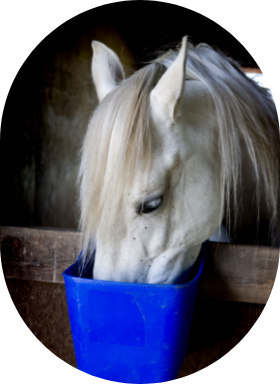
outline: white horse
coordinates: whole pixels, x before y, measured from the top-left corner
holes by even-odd
[[[176,283],[183,272],[190,270],[200,251],[202,243],[217,231],[222,223],[226,226],[230,235],[244,238],[259,229],[266,228],[265,238],[278,228],[279,165],[279,140],[277,115],[270,93],[245,76],[237,63],[203,44],[195,48],[184,37],[180,49],[166,53],[125,80],[121,63],[116,54],[102,43],[93,41],[92,76],[100,103],[91,118],[83,146],[80,173],[80,199],[81,215],[80,228],[84,232],[83,257],[91,255],[95,243],[97,248],[93,273],[94,279],[126,282],[165,284]]]

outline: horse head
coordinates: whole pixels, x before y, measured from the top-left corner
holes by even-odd
[[[87,224],[92,224],[88,237],[95,231],[96,250],[94,272],[94,279],[128,282],[170,284],[178,282],[183,273],[185,277],[199,254],[202,243],[212,235],[221,223],[221,188],[219,179],[220,167],[217,151],[217,132],[213,103],[206,88],[198,80],[186,80],[187,41],[184,37],[178,56],[168,68],[154,62],[125,81],[122,65],[116,54],[100,42],[93,42],[92,76],[100,103],[90,122],[82,159],[83,178],[81,187],[82,204],[87,201],[88,205],[85,209]]]

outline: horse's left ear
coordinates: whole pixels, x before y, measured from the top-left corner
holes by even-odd
[[[150,102],[152,110],[155,114],[157,116],[166,120],[166,118],[173,122],[175,118],[179,108],[180,100],[184,91],[185,77],[185,70],[187,51],[187,37],[185,36],[182,41],[182,45],[179,53],[177,57],[161,78],[158,83],[152,91],[150,97]]]
[[[93,50],[92,67],[92,76],[96,89],[99,101],[100,101],[120,83],[124,78],[124,73],[122,65],[118,57],[115,52],[114,52],[102,43],[96,41],[92,41],[91,45]]]

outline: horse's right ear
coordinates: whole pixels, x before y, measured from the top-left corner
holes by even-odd
[[[184,90],[185,80],[187,49],[188,48],[186,35],[182,40],[182,45],[177,57],[176,58],[163,75],[152,91],[150,95],[150,100],[151,108],[155,116],[160,117],[164,121],[174,122],[174,120],[177,115]]]
[[[93,81],[95,85],[99,101],[100,101],[120,83],[124,78],[124,73],[122,65],[117,55],[110,49],[102,43],[96,41],[92,41],[91,45],[93,50],[92,66],[91,68]]]

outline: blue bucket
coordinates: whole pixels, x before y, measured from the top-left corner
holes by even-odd
[[[185,356],[193,315],[198,284],[202,271],[207,243],[204,243],[196,264],[193,268],[191,280],[185,284],[169,285],[121,283],[96,280],[92,280],[92,265],[88,265],[79,278],[79,260],[63,272],[64,276],[69,314],[76,359],[78,369],[96,377],[113,381],[125,383],[157,383],[176,379]]]

